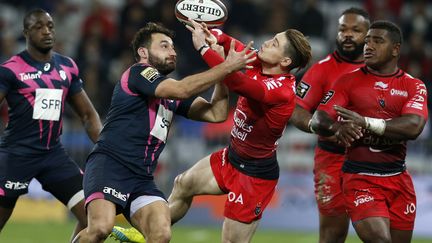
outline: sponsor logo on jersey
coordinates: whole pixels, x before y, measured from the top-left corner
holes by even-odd
[[[5,188],[12,190],[20,190],[28,188],[29,184],[29,182],[18,182],[6,181],[5,186]]]
[[[301,98],[304,98],[309,90],[310,89],[310,85],[303,81],[303,80],[297,85],[296,94],[297,96]]]
[[[67,76],[65,71],[61,70],[60,69],[59,74],[62,80],[66,80]]]
[[[391,95],[394,96],[399,96],[408,97],[408,92],[403,90],[391,89],[390,92]]]
[[[385,100],[383,99],[379,99],[379,104],[383,109],[385,106]]]
[[[261,202],[259,202],[256,206],[255,211],[254,209],[255,216],[257,216],[262,212],[261,207]]]
[[[334,91],[333,90],[329,90],[323,98],[320,103],[324,104],[328,103],[329,100],[333,97],[334,93]]]
[[[153,127],[150,133],[153,136],[157,138],[163,142],[166,143],[167,138],[170,126],[172,122],[173,116],[173,111],[169,109],[162,105],[159,105],[157,113],[157,115],[155,118],[155,122]]]
[[[388,88],[388,84],[387,84],[382,81],[377,81],[376,83],[375,81],[374,89],[385,90],[389,89]]]
[[[41,70],[36,72],[26,73],[19,73],[19,76],[21,81],[25,81],[31,79],[40,79],[42,74]]]
[[[50,63],[47,63],[45,64],[43,69],[45,70],[43,71],[48,71],[50,69],[51,65]]]
[[[35,99],[32,118],[36,120],[42,120],[59,121],[62,109],[62,105],[63,89],[55,89],[39,88],[35,90]]]
[[[103,193],[113,195],[111,196],[115,196],[114,197],[126,202],[126,200],[127,200],[129,196],[128,194],[124,194],[119,191],[116,190],[110,187],[104,187],[103,192]]]
[[[234,121],[235,125],[232,129],[231,134],[233,137],[238,138],[244,142],[248,134],[252,131],[253,127],[253,126],[248,124],[247,122],[247,118],[246,114],[238,109],[234,112]]]
[[[369,195],[364,195],[364,194],[362,195],[358,195],[354,201],[354,203],[356,207],[362,204],[367,203],[374,201],[374,197],[373,197]]]
[[[153,83],[156,79],[160,77],[160,75],[158,71],[154,68],[152,67],[148,67],[144,69],[140,74],[151,83]]]

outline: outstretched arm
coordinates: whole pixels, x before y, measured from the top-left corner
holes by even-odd
[[[95,143],[98,139],[102,126],[99,116],[89,98],[84,90],[83,90],[78,93],[74,95],[69,98],[69,103],[80,118],[83,124],[90,139]]]
[[[197,74],[188,76],[179,81],[169,78],[160,83],[155,90],[155,95],[159,97],[175,99],[185,99],[197,94],[207,89],[216,83],[223,80],[228,75],[236,71],[246,67],[246,65],[254,61],[253,53],[245,53],[250,49],[251,43],[245,49],[239,52],[235,51],[233,44],[231,47],[226,59],[224,60],[221,56],[222,61],[207,71]],[[187,26],[187,27],[192,33],[193,44],[196,49],[203,53],[210,51],[205,39],[205,33],[201,25],[192,20],[191,22],[194,28]]]

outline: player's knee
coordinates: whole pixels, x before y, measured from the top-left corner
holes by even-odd
[[[164,243],[166,242],[170,242],[171,238],[171,229],[170,225],[166,225],[168,226],[160,227],[156,230],[150,233],[147,238],[147,241],[152,242],[160,242]]]
[[[110,223],[102,222],[97,222],[99,223],[95,223],[92,227],[91,225],[91,229],[89,232],[95,239],[99,240],[103,240],[107,238],[111,232],[114,225]]]
[[[363,237],[361,237],[364,242],[369,243],[391,243],[392,241],[391,236],[389,232],[387,233],[377,229],[372,229],[374,230],[370,230],[366,235],[365,233]]]

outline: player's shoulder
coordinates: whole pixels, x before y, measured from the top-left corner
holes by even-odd
[[[136,63],[130,67],[130,77],[137,78],[143,78],[147,80],[152,83],[153,82],[157,79],[163,76],[156,68],[148,64],[140,63]]]
[[[76,66],[75,61],[70,57],[53,51],[52,58],[62,65],[71,66]]]

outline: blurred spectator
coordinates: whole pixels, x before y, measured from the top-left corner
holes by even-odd
[[[426,40],[432,41],[432,23],[431,16],[428,15],[427,11],[428,9],[426,0],[415,0],[410,4],[411,8],[402,25],[404,33],[405,38],[410,37],[412,34],[414,32],[419,35]]]
[[[377,20],[389,20],[398,23],[400,22],[398,18],[400,15],[401,10],[404,2],[403,0],[364,0],[364,5],[370,16],[372,21]]]
[[[303,11],[299,14],[298,19],[299,19],[297,27],[307,36],[316,37],[323,37],[324,32],[325,20],[322,12],[318,9],[318,5],[317,0],[307,0],[303,3],[305,4]]]

